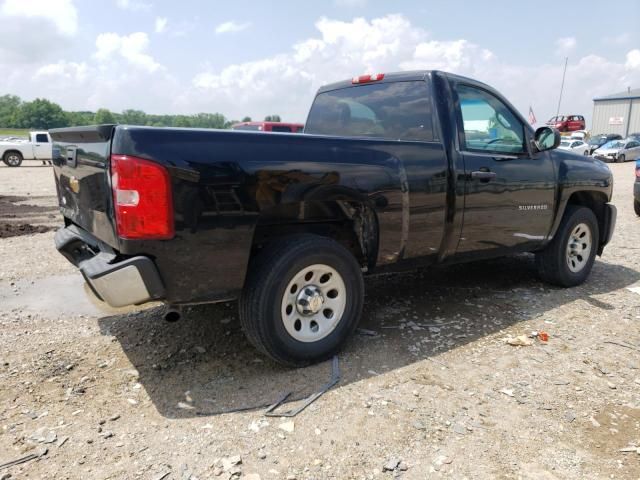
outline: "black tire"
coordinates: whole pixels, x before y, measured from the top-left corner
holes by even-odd
[[[12,151],[5,153],[3,157],[3,162],[9,167],[18,167],[22,164],[23,158],[20,152]]]
[[[627,160],[626,159],[624,154],[617,156],[617,162],[619,163],[623,163]]]
[[[597,219],[593,211],[585,207],[568,205],[560,225],[553,240],[542,251],[536,252],[536,265],[541,279],[551,284],[563,287],[572,287],[582,284],[588,277],[592,268],[599,245],[599,231]],[[584,224],[589,228],[591,235],[591,249],[583,267],[578,272],[570,270],[567,250],[571,235],[580,224]]]
[[[634,210],[637,216],[640,216],[640,201],[638,200],[634,200]]]
[[[584,156],[589,156],[589,152],[590,151],[586,150],[583,152]]]
[[[268,246],[251,261],[248,277],[239,304],[239,314],[241,325],[249,341],[260,351],[277,362],[289,366],[299,367],[328,359],[337,353],[356,328],[360,318],[364,297],[364,282],[360,266],[352,253],[331,238],[305,234],[292,236],[275,242]],[[283,302],[290,282],[306,268],[318,264],[327,265],[339,274],[346,290],[344,312],[336,322],[331,332],[317,341],[301,341],[293,337],[287,330],[282,312]]]

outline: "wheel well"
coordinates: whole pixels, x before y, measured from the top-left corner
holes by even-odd
[[[23,157],[22,153],[18,150],[10,149],[12,150],[9,150],[5,151],[2,157],[3,158],[9,154],[12,153],[16,153],[21,157]]]
[[[276,206],[262,213],[258,221],[254,234],[252,248],[252,257],[273,241],[289,236],[304,233],[309,233],[334,239],[352,252],[362,267],[373,268],[377,257],[378,239],[378,227],[376,215],[373,209],[361,202],[341,200],[290,203]]]
[[[608,201],[607,197],[604,193],[595,191],[582,191],[573,193],[569,199],[567,205],[575,205],[587,207],[593,211],[597,218],[601,241],[603,240],[605,233],[605,205]]]

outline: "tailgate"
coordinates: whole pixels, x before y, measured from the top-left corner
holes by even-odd
[[[118,242],[114,226],[109,161],[111,141],[116,126],[110,125],[78,127],[50,130],[53,144],[53,159],[55,179],[59,206],[64,217],[104,242],[117,249]]]

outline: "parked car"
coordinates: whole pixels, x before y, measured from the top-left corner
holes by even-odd
[[[0,157],[7,166],[12,167],[17,167],[21,165],[24,160],[42,160],[43,164],[46,162],[51,162],[52,154],[52,146],[51,139],[48,132],[44,131],[35,131],[29,133],[29,141],[21,140],[21,139],[10,141],[0,141]]]
[[[571,132],[570,137],[571,139],[580,140],[586,143],[589,139],[589,133],[584,130],[576,130],[578,131]]]
[[[634,210],[636,215],[640,216],[640,160],[636,160],[635,176],[634,189]]]
[[[595,150],[607,143],[614,140],[622,139],[622,136],[617,134],[601,134],[593,136],[588,142],[589,146],[589,155],[593,154]]]
[[[268,122],[244,122],[232,125],[232,130],[243,130],[254,131],[273,132],[300,133],[304,130],[304,124],[276,122]]]
[[[629,138],[633,139],[637,141],[640,141],[640,132],[636,132],[638,133],[633,133],[629,134],[627,138]]]
[[[560,133],[546,126],[535,130],[497,90],[475,80],[437,71],[366,75],[322,87],[315,97],[302,135],[104,125],[51,130],[55,145],[54,171],[60,208],[66,223],[55,235],[56,248],[81,271],[95,295],[115,307],[162,299],[170,306],[165,318],[177,321],[182,305],[239,299],[239,321],[250,342],[262,353],[285,365],[302,365],[332,357],[356,329],[365,300],[363,274],[490,258],[521,252],[534,252],[539,274],[545,281],[568,288],[583,283],[612,236],[617,210],[611,203],[613,176],[605,163],[557,149]]]
[[[583,130],[587,127],[583,116],[579,115],[559,115],[551,118],[546,124],[555,128],[561,132],[569,132],[579,130]]]
[[[594,155],[594,157],[606,162],[623,162],[640,158],[640,142],[632,139],[624,139],[622,140],[614,140],[607,143],[597,149]]]
[[[578,154],[583,155],[589,155],[589,145],[581,140],[562,139],[558,148],[571,151]]]

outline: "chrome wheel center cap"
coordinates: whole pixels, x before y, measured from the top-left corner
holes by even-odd
[[[298,312],[304,315],[312,315],[320,311],[324,303],[324,298],[320,289],[313,285],[303,287],[297,296],[296,305]]]

